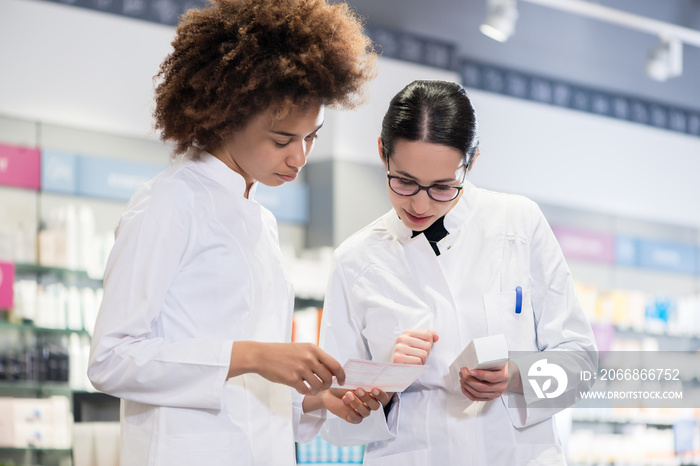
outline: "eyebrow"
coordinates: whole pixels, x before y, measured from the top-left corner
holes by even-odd
[[[454,178],[450,178],[446,179],[442,179],[433,181],[430,185],[438,184],[442,184],[454,182],[458,182],[458,180]],[[410,179],[417,182],[417,178],[405,172],[397,170],[396,173],[401,175],[403,177]]]
[[[272,133],[283,136],[290,137],[300,137],[300,135],[283,131],[281,131],[271,130],[271,134]],[[320,130],[324,123],[322,123],[314,129],[310,134],[312,134],[319,131]]]

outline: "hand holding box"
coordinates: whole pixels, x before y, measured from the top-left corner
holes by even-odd
[[[490,336],[477,338],[469,343],[450,366],[450,372],[455,380],[459,383],[459,373],[461,368],[465,367],[469,369],[496,370],[500,369],[509,359],[506,339],[503,334],[499,334]]]

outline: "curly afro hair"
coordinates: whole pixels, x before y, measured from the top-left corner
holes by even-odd
[[[226,137],[245,126],[253,116],[272,108],[280,114],[312,104],[320,104],[333,107],[353,108],[361,99],[363,83],[375,76],[376,57],[359,17],[344,3],[331,5],[324,0],[212,0],[204,9],[186,11],[177,27],[172,51],[160,66],[160,71],[154,78],[158,83],[155,90],[155,126],[162,140],[175,142],[175,155],[194,150],[194,155],[217,148]]]

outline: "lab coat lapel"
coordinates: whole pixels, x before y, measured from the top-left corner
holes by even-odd
[[[434,312],[436,310],[446,306],[454,307],[451,290],[450,290],[443,271],[438,262],[438,259],[428,241],[421,234],[406,243],[404,248],[409,269],[415,281],[421,288],[426,302]]]
[[[402,222],[397,213],[393,212],[387,216],[388,229],[400,242],[403,250],[406,270],[406,274],[411,277],[417,288],[413,290],[430,310],[431,315],[421,322],[419,327],[413,328],[434,328],[434,317],[436,310],[446,306],[453,307],[450,291],[436,256],[429,243],[422,234],[412,238],[412,232]]]

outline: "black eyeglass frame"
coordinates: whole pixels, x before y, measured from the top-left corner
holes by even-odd
[[[461,184],[457,186],[447,185],[441,185],[435,184],[428,186],[424,186],[419,184],[415,181],[407,178],[390,174],[389,158],[387,156],[387,182],[391,190],[396,194],[405,197],[409,197],[417,195],[421,190],[425,190],[429,197],[436,202],[450,202],[457,198],[460,192],[465,187],[463,186],[469,167],[469,163],[466,163],[465,170]],[[416,191],[411,194],[402,194],[397,192],[391,185],[391,179],[400,179],[414,183],[417,187]],[[431,195],[430,188],[441,186],[452,188],[457,190],[455,196],[447,200],[440,200],[435,198]]]

